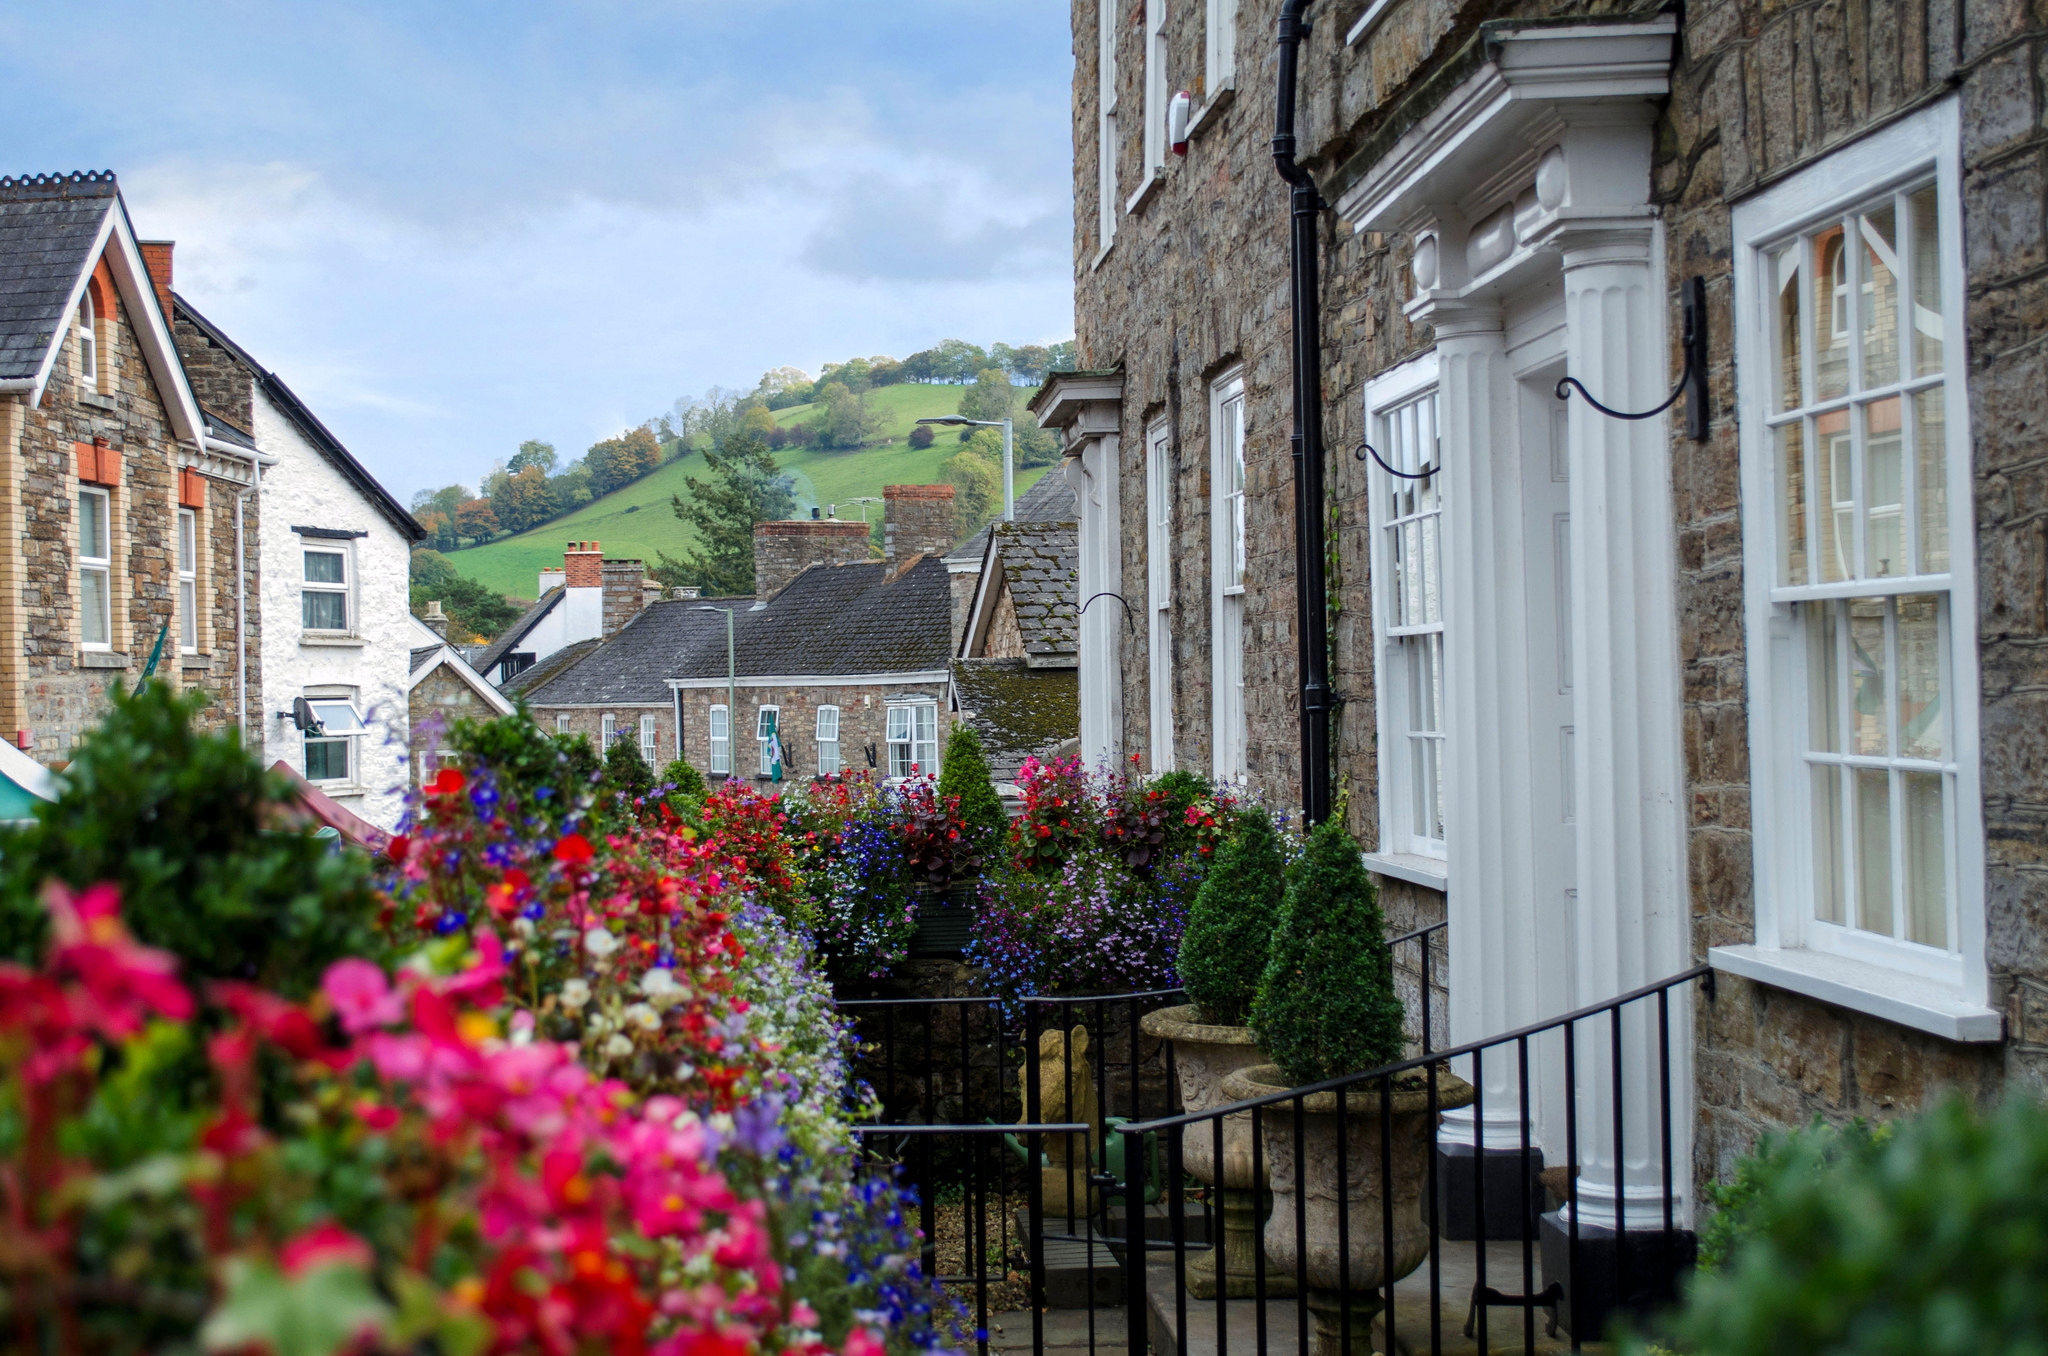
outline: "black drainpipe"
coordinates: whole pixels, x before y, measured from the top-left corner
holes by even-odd
[[[1326,206],[1311,175],[1296,163],[1294,134],[1298,50],[1309,29],[1302,17],[1312,0],[1285,0],[1279,20],[1276,131],[1272,145],[1278,171],[1291,187],[1290,204],[1294,430],[1292,441],[1295,486],[1298,666],[1300,680],[1302,803],[1305,823],[1312,826],[1329,817],[1331,793],[1329,758],[1330,696],[1328,670],[1323,517],[1323,454],[1319,284],[1317,259],[1319,215]]]

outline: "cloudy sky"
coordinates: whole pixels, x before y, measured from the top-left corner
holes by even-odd
[[[10,129],[0,173],[114,168],[141,236],[176,239],[177,290],[291,385],[396,494],[479,476],[527,436],[548,439],[569,455],[712,385],[750,388],[766,368],[912,351],[952,335],[978,342],[1049,342],[1071,336],[1070,30],[1063,0],[627,0],[596,2],[248,0],[68,2],[12,8],[0,62],[0,124]]]

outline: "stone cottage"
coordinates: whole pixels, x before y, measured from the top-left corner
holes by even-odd
[[[388,831],[396,825],[411,772],[408,758],[414,628],[409,605],[410,551],[425,532],[280,377],[263,366],[183,297],[171,292],[175,254],[169,241],[152,248],[151,267],[158,286],[172,297],[176,344],[202,406],[215,421],[254,448],[261,463],[260,494],[270,512],[259,542],[253,602],[269,620],[262,639],[261,682],[252,686],[247,738],[268,763],[283,763],[344,809]]]
[[[449,622],[438,603],[429,603],[427,617],[412,617],[413,639],[405,688],[409,720],[410,784],[416,787],[431,779],[441,766],[459,762],[461,757],[445,745],[448,729],[460,720],[484,721],[515,713],[514,702],[481,676],[448,639]]]
[[[45,764],[64,764],[81,734],[105,714],[109,684],[135,685],[146,675],[205,692],[208,727],[253,729],[262,712],[261,607],[253,593],[260,518],[255,490],[259,452],[247,434],[202,409],[175,347],[169,280],[152,281],[152,255],[168,260],[169,247],[138,240],[112,172],[0,177],[0,535],[10,546],[0,552],[0,735]]]
[[[1305,729],[1328,719],[1327,757],[1398,927],[1448,917],[1451,1038],[1488,1037],[1709,963],[1718,983],[1679,991],[1675,1181],[1595,1133],[1582,1145],[1573,1211],[1592,1234],[1653,1223],[1624,1204],[1673,1191],[1682,1222],[1709,1180],[1772,1127],[1913,1109],[1947,1086],[1981,1097],[2042,1082],[2047,1025],[2048,553],[2042,530],[2048,262],[2039,12],[2007,5],[1607,4],[1442,0],[1077,0],[1072,8],[1077,372],[1053,375],[1032,408],[1063,435],[1079,493],[1079,590],[1130,599],[1145,625],[1085,614],[1079,634],[1083,752],[1238,779],[1299,805]],[[1299,53],[1292,143],[1312,219],[1313,316],[1292,306],[1289,191],[1275,163],[1276,32]],[[1511,1069],[1487,1069],[1485,1125],[1466,1115],[1446,1130],[1481,1154],[1518,1154],[1523,1128]],[[1296,435],[1322,472],[1320,598],[1298,593]],[[1533,1137],[1557,1157],[1562,1085],[1533,1088]],[[1638,1146],[1666,1128],[1640,1091],[1624,1128]],[[1605,1126],[1605,1090],[1581,1087],[1583,1125]],[[1296,415],[1295,324],[1314,361]],[[1327,683],[1300,662],[1327,635]],[[1184,130],[1167,122],[1174,90],[1189,94]],[[1639,1031],[1623,1061],[1647,1077]]]

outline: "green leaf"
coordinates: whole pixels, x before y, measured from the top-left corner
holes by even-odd
[[[434,1339],[444,1356],[480,1356],[491,1338],[491,1326],[481,1315],[469,1310],[450,1309],[442,1293],[425,1277],[414,1271],[401,1271],[392,1277],[392,1287],[399,1301],[399,1312],[387,1331],[388,1340],[401,1347],[409,1347],[428,1339]]]
[[[206,1351],[223,1351],[258,1343],[276,1356],[332,1356],[369,1329],[382,1336],[391,1316],[391,1308],[378,1297],[364,1269],[343,1262],[317,1266],[296,1277],[287,1277],[270,1261],[234,1258],[227,1263],[225,1292],[220,1306],[207,1318],[200,1335]]]

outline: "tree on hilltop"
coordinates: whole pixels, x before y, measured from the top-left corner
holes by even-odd
[[[743,430],[728,438],[723,448],[706,448],[705,458],[712,475],[707,479],[686,478],[689,497],[672,496],[672,509],[677,518],[695,528],[699,546],[678,560],[659,552],[653,575],[666,585],[697,584],[710,596],[741,596],[751,594],[754,586],[753,527],[759,522],[789,517],[795,504],[791,479],[780,472],[764,440],[755,432]]]

